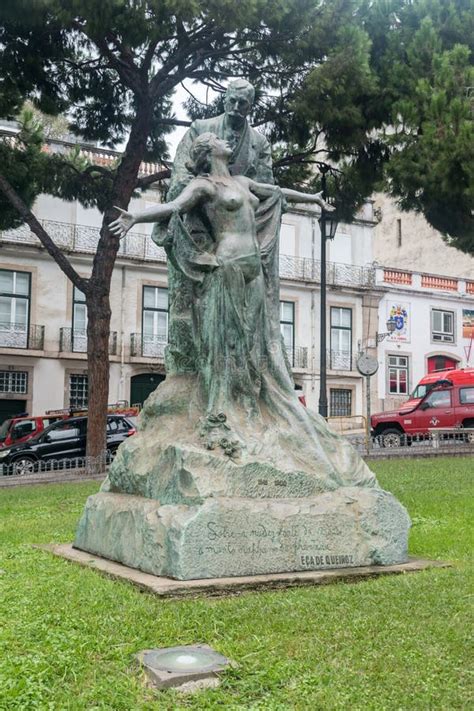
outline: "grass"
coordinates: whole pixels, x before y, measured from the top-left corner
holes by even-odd
[[[468,599],[472,581],[468,559],[471,545],[469,509],[472,505],[472,459],[448,459],[377,462],[372,465],[383,487],[390,490],[406,505],[414,521],[409,546],[412,555],[451,560],[455,567],[369,580],[360,583],[245,594],[219,599],[163,600],[33,548],[30,544],[70,541],[87,496],[97,490],[96,482],[0,489],[0,709],[142,710],[209,709],[268,711],[319,709],[466,709],[470,707],[468,675],[470,625]],[[134,653],[145,648],[206,642],[239,664],[225,675],[221,687],[184,697],[175,691],[158,692],[145,687],[142,674],[133,666]]]

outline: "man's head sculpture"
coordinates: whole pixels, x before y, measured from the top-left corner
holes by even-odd
[[[245,79],[237,79],[230,82],[225,93],[224,102],[225,113],[230,118],[239,122],[243,122],[251,109],[255,98],[255,91],[253,85]]]

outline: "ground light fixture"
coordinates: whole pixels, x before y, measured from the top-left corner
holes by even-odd
[[[139,662],[156,688],[184,687],[198,681],[200,686],[215,686],[218,681],[218,674],[231,664],[228,659],[207,645],[196,645],[144,650],[137,655]]]

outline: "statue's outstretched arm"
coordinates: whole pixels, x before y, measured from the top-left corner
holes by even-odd
[[[281,188],[281,191],[287,202],[298,203],[311,203],[320,205],[321,208],[328,212],[334,211],[335,207],[324,200],[322,196],[322,191],[314,194],[303,193],[295,190],[285,188]]]
[[[174,212],[186,213],[200,202],[211,197],[214,188],[210,182],[202,179],[197,178],[190,183],[175,200],[168,203],[159,204],[148,209],[134,214],[117,207],[116,208],[120,213],[119,217],[109,224],[110,231],[121,238],[136,224],[140,223],[157,222],[171,217]]]
[[[238,180],[245,180],[250,190],[260,199],[264,199],[279,191],[288,202],[297,203],[311,203],[320,205],[320,207],[329,212],[333,212],[335,208],[324,200],[321,192],[313,194],[303,193],[295,190],[284,188],[280,188],[279,186],[260,183],[248,178],[243,178],[239,177]]]

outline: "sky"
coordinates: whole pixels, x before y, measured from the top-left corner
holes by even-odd
[[[179,85],[176,90],[173,99],[173,105],[175,116],[178,120],[189,120],[189,116],[187,115],[183,106],[183,102],[190,98],[187,89],[192,93],[195,98],[204,103],[211,103],[218,93],[203,85],[188,81],[183,83],[185,86]],[[179,142],[188,128],[179,126],[175,128],[173,132],[167,136],[167,140],[170,153],[170,158],[174,160],[176,149]]]

